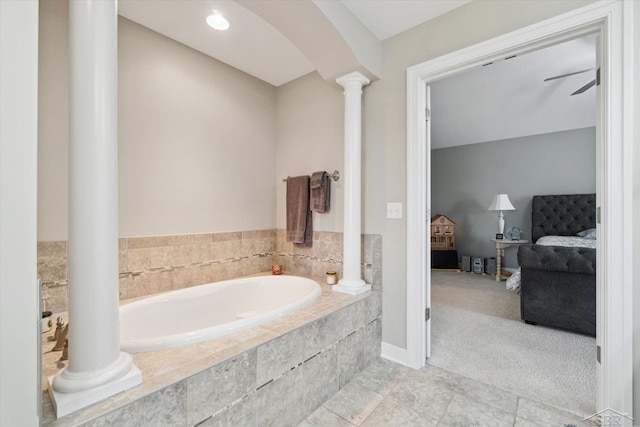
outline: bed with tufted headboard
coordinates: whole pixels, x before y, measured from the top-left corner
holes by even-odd
[[[521,318],[528,323],[549,326],[595,336],[596,324],[596,252],[595,245],[596,203],[595,194],[576,194],[572,195],[558,195],[534,196],[532,203],[532,240],[535,244],[519,246],[518,259],[521,271],[520,297],[521,301]]]

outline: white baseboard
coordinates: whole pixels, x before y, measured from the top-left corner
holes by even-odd
[[[381,356],[386,359],[403,365],[408,366],[407,350],[382,341],[381,346]]]

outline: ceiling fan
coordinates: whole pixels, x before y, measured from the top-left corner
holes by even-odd
[[[593,70],[593,67],[588,69],[582,70],[574,72],[556,76],[547,78],[543,81],[548,81],[566,77],[584,73],[588,72]],[[598,77],[597,75],[594,79],[571,94],[571,96],[583,93],[592,87],[596,85],[596,80]]]

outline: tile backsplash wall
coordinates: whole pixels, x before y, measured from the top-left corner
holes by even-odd
[[[218,233],[119,238],[119,287],[121,299],[127,299],[267,271],[276,263],[282,264],[285,273],[297,274],[314,277],[323,277],[328,270],[336,270],[340,278],[342,274],[342,233],[326,232],[315,232],[312,248],[297,248],[285,240],[285,231],[272,229]],[[38,242],[38,272],[42,278],[44,309],[58,312],[67,310],[67,241]],[[380,235],[363,235],[362,264],[363,278],[375,288],[381,288],[381,267],[382,240]]]
[[[313,277],[323,277],[327,271],[332,270],[338,272],[338,278],[342,277],[343,234],[335,232],[314,232],[312,248],[299,248],[286,241],[286,230],[277,230],[277,250],[280,262],[285,272]],[[379,289],[382,284],[382,235],[363,235],[361,240],[362,250],[362,257],[361,262],[362,276],[367,283],[372,284],[373,289]]]

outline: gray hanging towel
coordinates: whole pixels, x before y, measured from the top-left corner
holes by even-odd
[[[313,230],[311,212],[309,208],[309,190],[310,176],[300,176],[296,177],[287,177],[286,202],[286,241],[292,242],[298,247],[311,247]]]
[[[319,171],[312,174],[310,182],[310,209],[315,212],[321,213],[325,213],[329,211],[330,203],[330,181],[329,176],[326,171]]]

